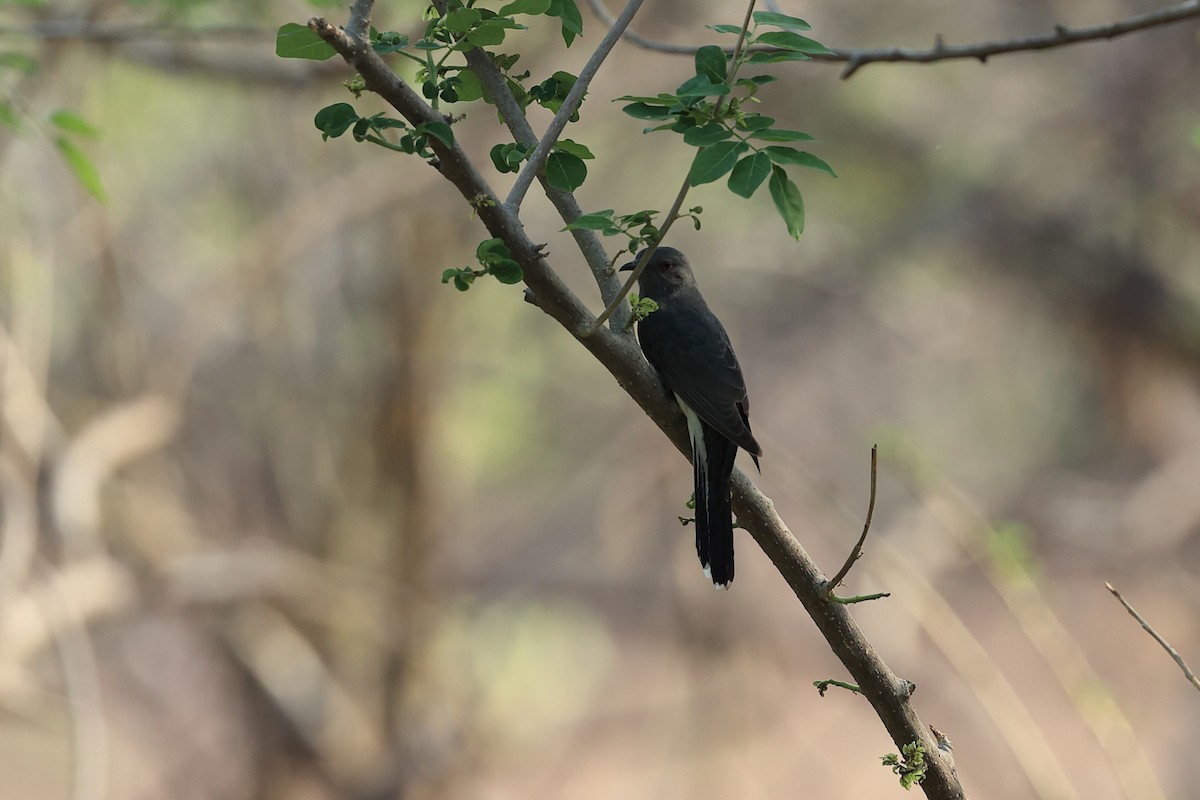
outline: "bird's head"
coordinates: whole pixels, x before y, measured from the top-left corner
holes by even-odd
[[[652,299],[657,299],[683,288],[695,287],[695,277],[686,257],[677,249],[669,247],[657,247],[651,256],[638,281],[641,294]],[[630,262],[621,267],[620,271],[633,270],[645,252],[644,249]]]

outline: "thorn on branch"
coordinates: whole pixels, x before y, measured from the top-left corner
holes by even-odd
[[[934,736],[937,743],[938,749],[952,755],[953,751],[953,746],[952,742],[946,734],[934,726],[931,723],[928,727]]]

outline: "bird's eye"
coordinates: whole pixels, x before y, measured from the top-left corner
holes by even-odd
[[[673,266],[672,262],[668,261],[663,261],[660,266],[661,271],[665,272],[670,270]]]

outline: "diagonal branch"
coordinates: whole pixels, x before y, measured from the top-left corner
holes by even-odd
[[[533,180],[542,170],[550,153],[572,116],[581,104],[588,87],[602,64],[621,37],[642,5],[643,0],[630,0],[621,14],[612,24],[609,30],[578,75],[576,81],[519,175],[508,196],[506,203],[514,212],[518,209]]]
[[[1200,679],[1173,646],[1163,637],[1145,619],[1123,596],[1111,583],[1105,583],[1106,587],[1118,600],[1128,612],[1155,641],[1163,648],[1179,667],[1187,679],[1196,689],[1200,691]]]
[[[468,67],[479,77],[486,96],[496,107],[517,143],[525,147],[533,146],[539,141],[521,107],[509,89],[505,78],[490,56],[478,47],[465,52]],[[606,251],[598,236],[592,230],[572,229],[571,233],[586,261],[605,303],[609,303],[618,293],[621,285],[614,272]],[[571,224],[584,213],[572,193],[548,185],[544,175],[537,175],[547,197],[558,211],[565,224]],[[623,331],[629,316],[628,309],[621,308],[615,316],[613,328]],[[443,15],[447,11],[446,0],[433,0],[433,4]]]
[[[346,34],[352,38],[361,39],[366,37],[370,28],[371,16],[375,0],[355,0],[350,12],[349,20],[346,26]]]
[[[810,53],[812,60],[830,63],[847,63],[840,77],[847,79],[867,64],[884,62],[901,63],[928,63],[959,59],[973,59],[984,63],[992,56],[1049,49],[1090,41],[1109,40],[1132,33],[1200,17],[1200,0],[1187,0],[1176,5],[1132,16],[1115,22],[1094,26],[1072,28],[1057,24],[1052,32],[1002,40],[964,45],[946,45],[938,35],[933,47],[925,50],[896,47],[869,49],[836,48],[830,53]],[[692,55],[699,45],[679,45],[656,41],[628,31],[624,38],[639,47],[669,54]],[[611,15],[599,0],[587,0],[592,12],[602,20],[611,20]]]
[[[845,606],[827,601],[824,577],[775,511],[772,503],[739,469],[733,474],[733,505],[740,523],[749,530],[792,589],[900,747],[915,742],[924,743],[928,769],[922,788],[931,800],[962,800],[965,796],[948,756],[941,750],[908,701],[913,686],[895,676],[871,646]],[[545,261],[538,247],[528,238],[516,214],[500,204],[473,203],[490,234],[503,240],[523,269],[526,283],[536,296],[538,307],[555,319],[609,370],[618,383],[684,454],[691,450],[683,415],[670,400],[632,338],[605,327],[584,336],[594,318]],[[443,118],[386,66],[363,38],[351,38],[347,32],[322,19],[312,19],[308,26],[332,46],[363,78],[367,88],[381,96],[412,124],[439,121]],[[430,144],[440,160],[440,171],[466,199],[494,198],[494,194],[457,144],[448,147],[431,138]]]

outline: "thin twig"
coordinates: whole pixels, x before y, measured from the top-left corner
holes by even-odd
[[[506,204],[514,212],[518,209],[531,184],[543,167],[554,145],[558,140],[570,119],[580,105],[591,81],[640,8],[644,0],[629,0],[621,14],[612,24],[609,30],[578,75],[575,82],[522,171],[518,176],[506,200]]]
[[[527,148],[536,145],[538,139],[519,104],[508,87],[504,76],[490,56],[480,48],[472,48],[465,53],[468,66],[480,80],[486,95],[496,107],[517,143]],[[608,254],[595,231],[572,228],[571,233],[591,272],[600,292],[602,301],[608,303],[618,293],[620,283],[612,271]],[[584,213],[573,194],[550,185],[542,174],[538,176],[545,194],[558,211],[565,224],[571,224]],[[434,7],[444,14],[447,10],[446,0],[433,0]],[[615,321],[623,328],[628,317],[620,312]]]
[[[584,336],[590,336],[600,329],[621,305],[640,277],[655,250],[663,240],[676,219],[691,186],[690,179],[685,178],[671,208],[651,245],[645,248],[630,276],[623,285],[618,295],[610,301],[601,314],[586,331]]]
[[[1189,682],[1198,690],[1200,690],[1200,680],[1194,672],[1170,643],[1163,638],[1132,606],[1111,583],[1106,582],[1105,586],[1121,603],[1127,611],[1156,642],[1164,649],[1180,668]]]
[[[673,204],[653,241],[645,250],[617,297],[610,301],[602,313],[586,332],[585,336],[594,335],[621,305],[640,277],[654,251],[661,243],[678,216],[684,201],[691,187],[690,178],[686,176]],[[736,47],[733,52],[732,61],[732,70],[727,80],[728,84],[733,85],[739,66],[739,61],[749,27],[752,21],[756,0],[749,1]],[[717,101],[716,116],[720,117],[720,100]]]
[[[867,64],[883,62],[902,63],[929,63],[958,59],[975,59],[984,64],[991,56],[1049,49],[1088,41],[1109,40],[1134,32],[1175,23],[1200,16],[1200,0],[1188,0],[1173,6],[1132,16],[1119,21],[1096,26],[1073,28],[1057,25],[1052,32],[1004,40],[963,45],[946,45],[937,36],[934,47],[924,50],[896,47],[873,49],[836,48],[829,53],[810,53],[812,60],[830,63],[847,63],[841,77],[845,80]],[[679,45],[655,41],[628,31],[625,39],[639,47],[669,54],[692,55],[699,45]],[[586,0],[599,19],[612,18],[599,0]]]
[[[854,684],[837,680],[829,679],[825,679],[812,682],[822,698],[830,686],[835,686],[852,692],[856,694],[861,694],[861,688]]]
[[[190,41],[202,39],[214,39],[224,41],[236,38],[266,38],[274,36],[274,31],[261,27],[237,25],[180,26],[157,24],[103,24],[90,19],[52,19],[24,26],[0,26],[0,37],[18,37],[54,41],[69,40],[102,43],[120,43],[153,39],[186,39]]]
[[[877,445],[873,445],[871,451],[870,482],[869,503],[862,532],[858,540],[841,568],[828,582],[828,591],[831,599],[835,597],[836,588],[846,576],[856,561],[861,557],[863,545],[871,527],[876,502],[877,486]],[[851,598],[847,598],[841,602],[862,602]],[[868,596],[872,599],[878,599],[878,596]]]

